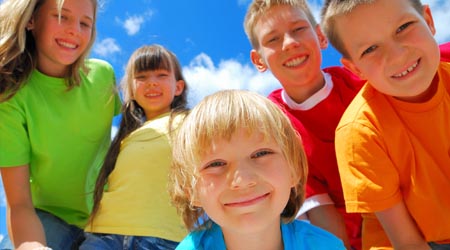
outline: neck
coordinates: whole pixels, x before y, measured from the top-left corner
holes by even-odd
[[[314,94],[324,87],[325,83],[325,78],[322,72],[321,70],[316,76],[317,77],[311,78],[309,81],[304,79],[302,83],[300,79],[299,82],[301,83],[292,84],[291,87],[285,88],[284,89],[289,97],[297,103],[299,104],[304,102]]]
[[[240,249],[257,250],[283,250],[284,246],[281,231],[280,223],[279,222],[268,228],[259,231],[251,232],[228,231],[222,228],[224,237],[225,243],[227,250],[236,250]]]

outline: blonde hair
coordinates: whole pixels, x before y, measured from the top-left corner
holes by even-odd
[[[206,219],[204,210],[191,204],[195,197],[195,188],[198,177],[197,168],[201,159],[211,147],[212,143],[215,139],[222,138],[229,140],[237,130],[244,129],[249,133],[262,133],[265,139],[273,139],[279,146],[290,168],[292,176],[296,184],[291,190],[290,196],[281,217],[284,222],[288,222],[294,219],[304,200],[304,189],[307,173],[307,161],[300,138],[288,119],[278,106],[259,94],[243,90],[224,90],[206,97],[199,104],[194,107],[181,126],[173,142],[173,161],[171,169],[169,190],[173,203],[182,217],[187,228],[192,231],[201,227],[196,223],[201,219]]]
[[[304,0],[255,0],[249,5],[244,21],[244,29],[247,36],[251,44],[254,49],[259,49],[259,43],[254,29],[259,20],[266,15],[269,10],[274,6],[285,5],[291,6],[297,8],[305,13],[308,19],[312,26],[316,26],[317,23],[306,1]]]
[[[348,52],[345,48],[342,41],[341,35],[337,33],[336,24],[336,19],[340,16],[351,13],[357,6],[365,4],[370,4],[375,2],[377,0],[348,0],[344,1],[340,0],[326,0],[322,8],[321,13],[321,26],[323,30],[333,47],[341,53],[344,58],[350,58]],[[409,1],[415,10],[422,15],[423,11],[423,6],[420,0],[409,0]]]
[[[0,102],[5,101],[14,96],[17,92],[25,83],[31,73],[36,67],[36,48],[34,39],[31,32],[26,30],[26,26],[33,15],[37,12],[44,1],[53,1],[51,0],[4,0],[0,7]],[[65,77],[68,89],[69,90],[75,86],[79,86],[81,82],[81,78],[79,70],[82,69],[84,73],[88,73],[88,68],[83,64],[89,54],[95,40],[96,32],[95,24],[97,8],[97,0],[91,0],[93,6],[94,12],[91,38],[86,49],[78,59],[69,67],[69,71]],[[55,0],[60,13],[64,3],[64,0]]]

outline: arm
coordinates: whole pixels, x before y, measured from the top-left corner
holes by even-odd
[[[347,249],[351,249],[351,248],[346,230],[344,219],[340,213],[337,210],[333,204],[328,204],[326,205],[322,205],[314,208],[308,211],[307,215],[311,223],[312,224],[317,226],[333,234],[342,240],[344,244]]]
[[[414,221],[410,215],[403,201],[401,201],[392,207],[379,212],[375,212],[376,217],[377,217],[384,229],[389,239],[396,250],[427,250],[431,249],[421,234]]]
[[[7,220],[9,233],[14,246],[21,250],[30,249],[37,247],[46,245],[45,234],[41,223],[35,211],[32,201],[29,180],[29,165],[24,165],[22,166],[0,168],[8,206]]]

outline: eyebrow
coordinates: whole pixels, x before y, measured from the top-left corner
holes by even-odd
[[[61,10],[61,12],[64,12],[62,11],[71,13],[73,12],[69,9],[63,7]],[[93,22],[94,18],[93,20],[93,17],[86,15],[85,15],[82,17],[88,19]]]

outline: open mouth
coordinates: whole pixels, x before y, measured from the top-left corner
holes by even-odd
[[[76,44],[63,41],[59,40],[57,40],[57,44],[63,47],[70,49],[74,49],[78,47]]]
[[[289,67],[296,67],[300,65],[306,61],[307,57],[308,56],[304,56],[300,57],[290,60],[283,64],[286,66]]]
[[[420,60],[421,59],[417,60],[414,64],[409,67],[404,71],[398,74],[391,76],[394,78],[401,78],[406,76],[413,71],[414,71],[415,68],[419,65],[420,61]]]
[[[152,93],[148,94],[145,94],[146,97],[157,97],[163,95],[160,93]]]

